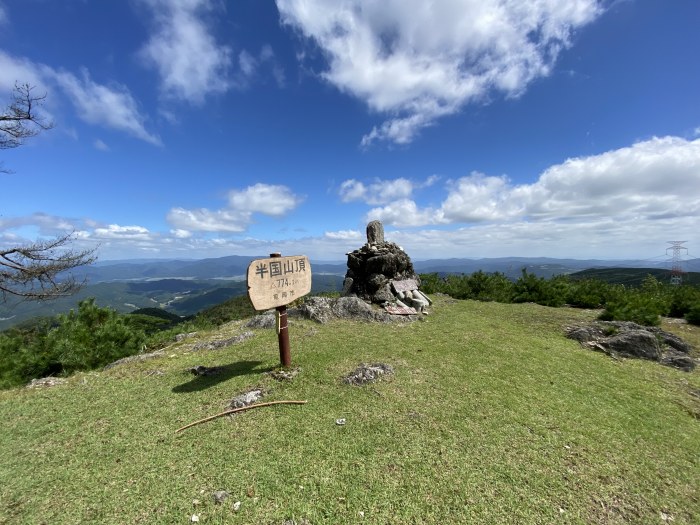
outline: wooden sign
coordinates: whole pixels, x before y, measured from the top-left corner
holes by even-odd
[[[282,306],[288,304],[298,298],[308,294],[311,290],[311,268],[308,256],[295,256],[275,257],[253,260],[248,268],[247,277],[248,296],[255,310],[265,310]]]

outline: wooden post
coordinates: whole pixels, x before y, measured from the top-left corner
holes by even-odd
[[[283,367],[291,367],[291,357],[289,337],[287,315],[287,309],[286,305],[283,305],[276,307],[277,315],[277,327],[278,339],[280,358],[280,362]],[[282,253],[276,252],[269,255],[272,258],[280,258]]]
[[[282,257],[281,253],[272,253],[269,258],[252,260],[248,267],[247,278],[248,296],[255,310],[261,311],[276,308],[278,338],[280,354],[280,362],[283,367],[291,367],[290,345],[289,341],[287,309],[286,305],[298,298],[311,292],[311,267],[307,256],[300,255]]]

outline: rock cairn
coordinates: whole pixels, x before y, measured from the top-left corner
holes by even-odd
[[[391,312],[392,307],[397,313],[411,313],[421,312],[432,303],[419,289],[421,279],[415,272],[410,258],[402,248],[394,243],[385,241],[383,225],[380,221],[372,221],[367,226],[367,243],[360,248],[348,253],[348,269],[344,281],[343,292],[345,296],[356,296],[366,301],[384,306]],[[399,312],[395,310],[407,309],[405,312]]]

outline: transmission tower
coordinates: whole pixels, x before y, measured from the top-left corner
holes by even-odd
[[[687,255],[688,251],[686,247],[682,246],[686,241],[667,241],[671,246],[667,248],[666,253],[668,254],[671,250],[671,259],[668,261],[671,262],[671,277],[670,281],[672,285],[680,285],[683,280],[684,271],[681,265],[681,251],[684,250]]]

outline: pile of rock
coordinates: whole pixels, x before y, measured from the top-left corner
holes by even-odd
[[[432,302],[419,290],[420,278],[415,272],[410,258],[402,248],[394,243],[385,241],[383,226],[380,221],[371,221],[367,227],[367,243],[360,248],[348,253],[348,269],[345,276],[343,292],[345,296],[356,296],[368,302],[385,306],[390,313],[414,314],[423,311]]]
[[[629,357],[646,359],[656,361],[662,364],[690,372],[696,367],[696,361],[691,355],[693,347],[682,339],[657,327],[640,326],[632,322],[612,321],[599,321],[591,325],[567,327],[567,337],[578,341],[587,348],[603,352],[614,357]]]

